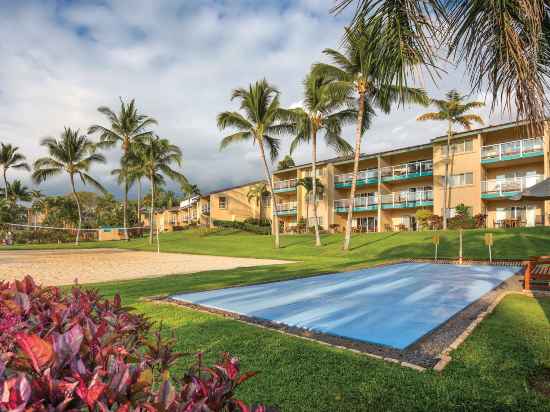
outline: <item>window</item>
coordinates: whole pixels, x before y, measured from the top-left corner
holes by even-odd
[[[322,201],[324,198],[324,192],[322,192],[317,194],[317,201]],[[307,195],[308,199],[307,198],[308,202],[312,203],[313,201],[313,192],[311,192]]]
[[[271,204],[271,197],[270,193],[264,193],[262,196],[262,206],[265,207],[269,207]]]
[[[471,139],[466,139],[451,143],[450,148],[451,146],[451,154],[459,154],[471,152],[473,151],[473,140]],[[445,143],[441,148],[442,153],[445,157],[447,154],[447,146]]]
[[[219,197],[219,209],[227,209],[228,201],[226,197]]]
[[[473,184],[473,173],[471,172],[468,172],[459,174],[449,176],[449,187],[458,187],[462,186],[471,185]],[[444,177],[443,180],[443,186],[445,182],[445,181]]]
[[[317,168],[316,171],[317,177],[325,176],[324,175],[324,168]],[[306,170],[305,175],[307,177],[311,177],[312,175],[312,171],[313,170],[310,169]]]

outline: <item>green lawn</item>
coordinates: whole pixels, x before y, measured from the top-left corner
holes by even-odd
[[[283,249],[274,251],[269,237],[227,232],[202,238],[193,232],[181,232],[162,235],[160,248],[166,252],[179,252],[288,259],[299,262],[280,266],[249,268],[110,283],[96,285],[106,296],[120,291],[125,303],[175,331],[179,350],[189,352],[204,351],[208,359],[212,360],[224,350],[241,357],[243,370],[260,370],[260,374],[243,386],[238,395],[248,401],[256,400],[279,406],[283,411],[424,410],[550,410],[550,401],[536,394],[528,385],[529,378],[545,367],[550,367],[550,299],[536,299],[515,295],[507,297],[453,356],[453,361],[441,375],[431,372],[421,373],[344,350],[340,350],[220,317],[166,304],[145,302],[144,297],[296,277],[312,274],[347,270],[389,260],[410,257],[426,257],[432,254],[431,233],[372,234],[354,236],[352,252],[345,253],[340,250],[341,235],[324,236],[324,247],[315,248],[311,236],[291,236],[282,238]],[[550,229],[495,231],[494,257],[519,258],[550,252]],[[482,231],[466,231],[464,239],[464,255],[469,258],[485,258],[487,254]],[[450,232],[441,239],[440,256],[455,257],[458,252],[457,233]],[[84,244],[80,247],[126,247],[146,250],[150,248],[145,240],[126,243]]]

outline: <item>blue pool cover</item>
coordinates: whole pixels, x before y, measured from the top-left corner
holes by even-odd
[[[520,268],[477,265],[445,265],[412,263],[393,265],[344,273],[332,274],[264,284],[176,295],[174,299],[208,307],[342,337],[404,349],[513,275]]]

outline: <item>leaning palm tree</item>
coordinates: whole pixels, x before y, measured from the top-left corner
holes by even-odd
[[[400,102],[417,103],[427,105],[429,100],[424,90],[418,88],[406,87],[385,83],[380,70],[381,63],[377,54],[371,47],[372,43],[367,34],[366,27],[354,31],[347,29],[342,52],[332,49],[325,49],[324,53],[331,58],[333,64],[318,63],[313,67],[314,72],[333,79],[333,87],[354,100],[357,111],[355,133],[354,164],[351,187],[349,197],[349,204],[343,250],[350,250],[352,217],[361,148],[361,143],[364,132],[369,128],[374,113],[374,109],[378,109],[385,113],[389,113],[393,104]]]
[[[313,181],[312,177],[306,177],[298,180],[297,185],[303,187],[306,193],[305,201],[306,205],[306,229],[309,225],[309,215],[310,197],[314,190],[313,185]],[[314,201],[316,201],[317,196],[321,195],[324,191],[324,186],[319,179],[316,179],[316,191],[317,195],[315,197]]]
[[[105,159],[103,155],[96,152],[96,145],[85,136],[81,136],[79,130],[74,130],[70,128],[65,128],[58,139],[47,137],[42,140],[41,145],[46,147],[49,153],[48,157],[40,158],[34,162],[34,171],[32,175],[34,182],[39,184],[54,176],[58,175],[64,172],[68,175],[74,200],[77,206],[78,214],[78,225],[75,243],[78,245],[82,223],[82,214],[80,200],[75,187],[75,178],[80,178],[83,184],[88,184],[105,193],[105,190],[99,182],[90,176],[89,171],[90,167],[96,163],[105,163]]]
[[[249,191],[248,191],[246,196],[249,203],[255,202],[256,206],[258,206],[259,210],[259,220],[262,221],[262,211],[264,207],[263,202],[263,198],[265,194],[269,194],[269,190],[265,182],[260,182],[250,187]]]
[[[304,99],[301,107],[285,110],[286,120],[293,128],[296,136],[291,144],[291,154],[299,144],[311,143],[312,155],[312,192],[317,194],[317,134],[323,130],[326,145],[333,148],[336,152],[346,154],[351,153],[352,148],[341,136],[342,126],[352,123],[357,116],[357,111],[350,106],[350,102],[345,94],[340,96],[333,86],[329,78],[313,73],[309,73],[304,80]],[[317,201],[316,196],[313,201],[315,240],[316,246],[321,246],[317,208]]]
[[[435,77],[439,72],[438,52],[446,48],[449,56],[455,64],[464,63],[473,89],[477,91],[486,90],[493,96],[493,107],[500,103],[504,110],[514,104],[518,117],[536,121],[545,120],[545,112],[548,108],[548,100],[545,91],[549,88],[550,36],[550,19],[549,4],[547,0],[490,1],[480,0],[456,1],[430,0],[338,0],[332,12],[339,12],[351,5],[357,5],[352,25],[354,29],[366,24],[372,44],[385,44],[384,48],[378,52],[381,57],[380,67],[387,82],[406,86],[407,80],[418,75],[418,71],[410,68],[418,65]]]
[[[1,143],[0,146],[0,166],[3,172],[4,190],[4,194],[6,201],[8,201],[9,187],[7,176],[7,172],[10,168],[17,169],[22,169],[30,171],[30,167],[25,161],[26,157],[19,152],[19,148],[10,144],[5,144]]]
[[[224,137],[220,145],[221,150],[232,144],[245,141],[250,141],[258,146],[260,155],[264,168],[264,172],[270,189],[273,205],[273,218],[272,222],[275,239],[275,248],[279,248],[280,244],[279,237],[279,226],[277,205],[271,173],[268,164],[266,151],[269,151],[269,156],[271,160],[277,159],[279,148],[279,139],[276,137],[289,132],[288,126],[282,123],[280,117],[281,111],[279,101],[279,91],[264,79],[256,82],[248,87],[235,89],[232,93],[231,100],[239,99],[241,112],[233,111],[227,111],[220,113],[217,117],[217,124],[221,131],[230,128],[237,131]]]
[[[452,125],[459,125],[470,131],[473,122],[483,125],[483,120],[478,114],[467,114],[470,110],[484,106],[484,103],[477,101],[465,102],[465,97],[455,90],[451,90],[446,95],[446,99],[432,99],[431,103],[437,107],[439,111],[426,113],[417,118],[418,121],[426,121],[431,120],[447,122],[447,139],[445,164],[444,195],[443,228],[447,229],[447,210],[449,202],[448,196],[449,190],[449,170],[451,159],[451,142],[453,134]]]
[[[92,125],[88,130],[88,134],[99,133],[101,145],[105,147],[112,147],[120,143],[122,150],[122,159],[121,159],[124,195],[123,206],[123,224],[126,240],[128,240],[127,227],[127,212],[128,200],[129,180],[127,177],[126,165],[131,151],[132,144],[137,140],[152,135],[152,132],[147,128],[158,123],[154,118],[144,115],[138,113],[135,103],[135,99],[131,99],[130,103],[125,103],[121,98],[121,106],[118,114],[109,108],[103,106],[98,108],[99,112],[106,116],[111,125],[108,128],[100,125]]]
[[[172,165],[181,166],[182,160],[182,154],[181,149],[177,146],[172,144],[166,139],[161,138],[155,135],[146,135],[136,140],[135,149],[136,154],[141,160],[144,169],[150,182],[151,188],[150,217],[150,228],[149,241],[152,245],[154,228],[154,219],[155,197],[156,184],[160,186],[165,182],[164,175],[185,187],[189,184],[187,178],[181,173],[173,169]]]

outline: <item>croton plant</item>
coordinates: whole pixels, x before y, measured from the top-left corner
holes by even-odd
[[[0,411],[30,411],[168,411],[172,412],[211,411],[262,411],[275,410],[261,405],[249,406],[234,397],[235,389],[256,373],[240,373],[238,359],[225,354],[219,363],[211,367],[203,367],[201,354],[185,375],[179,378],[170,376],[169,368],[184,355],[173,351],[174,340],[164,338],[160,330],[152,331],[152,325],[143,316],[132,313],[122,307],[120,297],[116,296],[112,301],[104,299],[95,291],[74,287],[70,293],[64,293],[57,288],[39,286],[28,276],[22,281],[0,282]]]

